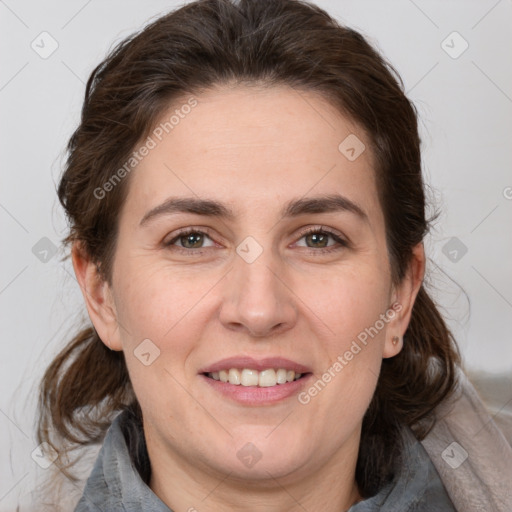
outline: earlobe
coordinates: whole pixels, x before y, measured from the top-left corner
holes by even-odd
[[[384,343],[383,358],[388,358],[396,356],[403,349],[404,336],[410,321],[415,300],[423,282],[425,267],[425,254],[422,241],[413,248],[411,260],[407,271],[400,284],[395,288],[394,297],[393,308],[397,314],[389,324],[386,335],[387,337]]]
[[[383,358],[390,358],[395,356],[402,350],[403,346],[403,337],[395,335],[391,336],[388,335],[388,339],[385,340],[385,342],[383,354]]]
[[[80,241],[75,241],[71,250],[72,261],[76,277],[81,289],[90,319],[103,343],[112,350],[120,351],[122,348],[117,320],[117,315],[114,302],[109,284],[101,277],[98,271],[97,264],[93,262],[87,252],[83,247]]]

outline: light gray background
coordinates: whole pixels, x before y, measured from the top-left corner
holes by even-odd
[[[512,96],[512,4],[511,0],[408,1],[329,1],[315,2],[340,20],[364,33],[384,54],[402,75],[407,93],[420,110],[425,179],[433,187],[429,197],[443,212],[427,242],[430,278],[436,296],[462,350],[467,368],[508,375],[512,374],[512,344],[510,338],[512,311],[512,174],[511,170]],[[58,247],[67,229],[55,192],[64,159],[66,142],[77,124],[87,77],[114,44],[143,26],[152,18],[181,4],[173,1],[81,0],[28,1],[0,0],[0,30],[2,61],[0,69],[1,163],[0,218],[3,239],[0,278],[2,337],[0,416],[0,510],[13,510],[18,500],[29,503],[33,480],[41,470],[30,457],[36,447],[34,429],[36,386],[46,366],[72,333],[74,324],[86,314],[70,262],[61,262],[62,250],[45,262],[40,260],[45,254],[32,249],[45,236]],[[57,50],[45,60],[31,48],[31,43],[42,45],[40,33],[46,30],[58,44]],[[452,34],[456,30],[469,45],[465,52],[453,59],[465,42]]]

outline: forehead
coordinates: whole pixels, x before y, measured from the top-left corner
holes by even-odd
[[[218,87],[196,95],[185,96],[179,101],[175,101],[157,122],[150,135],[152,148],[140,161],[132,173],[127,201],[141,214],[172,196],[184,196],[213,197],[227,204],[241,216],[250,214],[250,205],[265,207],[275,206],[276,213],[288,199],[311,195],[339,193],[352,198],[354,202],[365,205],[370,217],[377,206],[372,153],[369,141],[364,131],[318,94],[285,86],[266,88],[240,85],[235,87]],[[190,97],[196,102],[194,108],[184,107],[191,104]]]

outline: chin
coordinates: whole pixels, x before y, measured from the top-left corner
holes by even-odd
[[[277,478],[281,484],[284,478],[290,475],[296,475],[296,473],[304,470],[304,465],[295,458],[291,459],[283,453],[264,460],[263,457],[251,466],[246,466],[237,460],[225,465],[222,472],[230,473],[229,480],[236,481],[249,487],[253,485],[260,488],[267,483],[269,488],[275,487]]]
[[[272,430],[266,426],[264,430],[260,428],[259,435],[242,435],[234,437],[228,447],[221,447],[218,451],[220,457],[214,457],[218,470],[224,473],[231,473],[230,478],[246,482],[257,481],[260,486],[265,480],[269,480],[269,485],[275,485],[274,478],[282,478],[303,470],[308,458],[306,444],[301,442],[299,437],[290,433],[285,436],[279,436],[276,432],[269,434]],[[222,468],[218,466],[219,461],[223,461]]]

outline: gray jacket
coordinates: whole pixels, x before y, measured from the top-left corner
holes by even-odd
[[[142,429],[136,428],[131,417],[126,411],[116,417],[108,431],[92,471],[88,479],[82,496],[76,507],[74,512],[138,512],[142,511],[157,512],[173,512],[153,493],[131,461],[126,440],[130,436],[138,436],[138,439],[130,439],[131,444],[144,446]],[[384,487],[377,495],[353,505],[348,512],[450,512],[456,511],[431,460],[421,443],[417,441],[410,429],[406,429],[403,434],[405,447],[402,470],[391,483]],[[149,467],[148,451],[144,450],[145,464]]]

